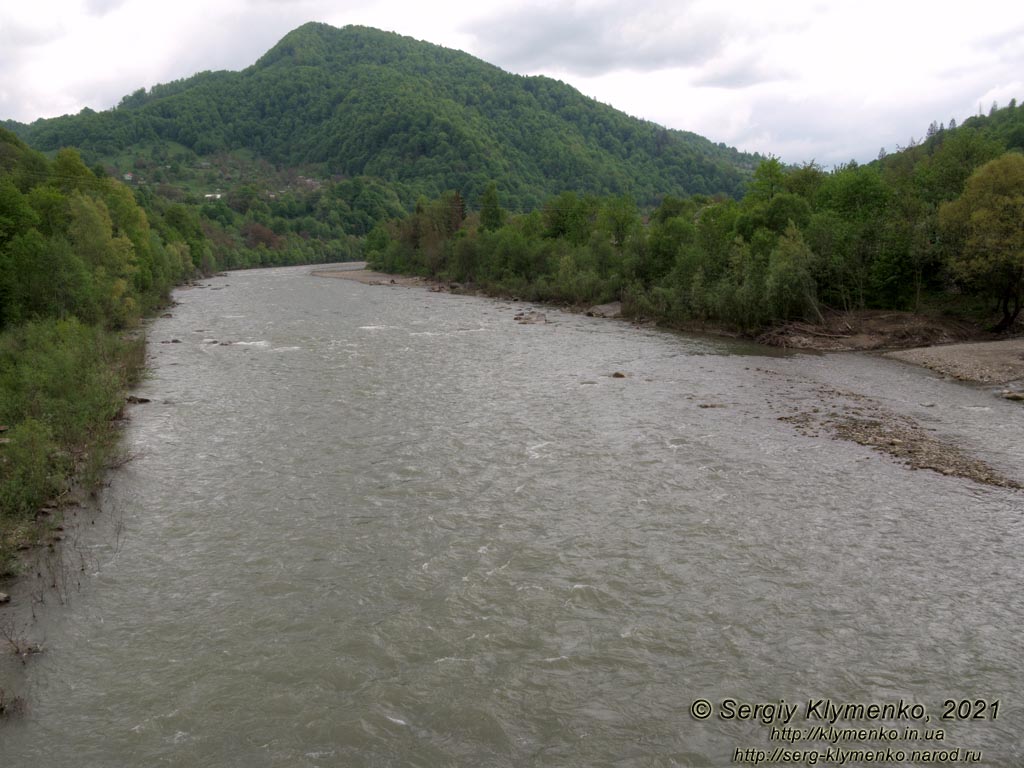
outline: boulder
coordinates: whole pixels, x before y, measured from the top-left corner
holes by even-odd
[[[609,318],[614,318],[621,317],[622,311],[622,303],[617,301],[601,305],[594,306],[587,310],[585,314],[592,317]]]

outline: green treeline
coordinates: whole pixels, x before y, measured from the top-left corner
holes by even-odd
[[[926,305],[949,304],[953,296],[977,295],[1000,331],[1014,324],[1024,299],[1024,139],[1024,110],[1014,105],[957,129],[935,128],[924,143],[864,166],[852,163],[828,172],[813,164],[787,169],[775,158],[761,163],[741,201],[697,195],[687,198],[665,197],[657,208],[645,214],[629,196],[599,197],[568,192],[549,198],[539,211],[511,217],[501,210],[495,185],[486,190],[479,213],[467,215],[461,195],[450,192],[431,201],[421,200],[412,214],[373,231],[366,241],[367,254],[374,268],[473,283],[488,291],[537,300],[587,305],[622,299],[626,312],[671,324],[706,320],[752,332],[779,320],[820,319],[824,309],[887,308],[916,311]]]
[[[144,355],[143,340],[128,332],[141,317],[168,301],[170,288],[183,279],[217,267],[195,211],[179,205],[164,205],[162,211],[142,209],[128,188],[87,168],[74,150],[60,150],[52,161],[32,150],[7,131],[0,129],[0,434],[0,575],[13,568],[13,551],[32,530],[33,515],[42,503],[66,490],[71,475],[98,475],[112,434],[111,421],[123,404],[122,389],[138,372]]]

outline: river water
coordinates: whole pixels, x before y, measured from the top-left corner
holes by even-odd
[[[861,445],[801,434],[780,417],[795,403],[811,407],[823,386],[860,393],[948,438],[1018,479],[1024,462],[1020,406],[895,361],[863,355],[785,355],[746,343],[681,335],[547,310],[548,324],[519,325],[512,318],[519,304],[311,277],[307,267],[234,273],[177,294],[179,306],[149,329],[152,372],[136,392],[153,402],[130,406],[124,441],[134,459],[115,471],[96,511],[83,513],[60,558],[15,586],[7,627],[43,644],[45,652],[22,663],[9,653],[0,658],[0,686],[28,701],[28,714],[0,721],[0,766],[722,766],[734,764],[736,749],[829,748],[828,742],[782,743],[762,721],[727,719],[728,701],[799,704],[789,726],[828,725],[807,702],[922,704],[930,719],[838,720],[838,727],[919,728],[917,739],[845,741],[843,748],[922,750],[976,750],[987,767],[1024,765],[1024,494],[905,467]],[[996,719],[941,721],[946,699],[999,701]],[[712,702],[713,716],[701,722],[690,714],[696,699]]]

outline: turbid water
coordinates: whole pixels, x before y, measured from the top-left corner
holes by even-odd
[[[518,325],[512,303],[310,277],[304,268],[235,273],[176,295],[180,305],[150,328],[151,375],[136,392],[153,402],[130,407],[124,447],[136,458],[114,472],[95,512],[82,512],[59,561],[22,580],[0,619],[46,649],[23,664],[9,653],[0,657],[0,687],[27,700],[29,712],[0,722],[0,766],[726,766],[752,756],[746,749],[820,750],[819,766],[840,762],[830,748],[905,751],[951,750],[980,752],[984,766],[1024,765],[1024,495],[904,466],[861,445],[801,434],[782,417],[794,406],[828,409],[819,392],[832,388],[868,396],[1019,479],[1024,461],[1021,406],[895,361],[861,355],[783,355],[745,343],[684,336],[547,310],[548,324]],[[869,736],[836,742],[808,730],[831,719],[817,701],[923,706],[879,721],[867,709],[846,711],[837,728],[876,728]],[[942,720],[946,700],[989,701],[978,720]],[[742,721],[729,701],[778,705]],[[780,741],[782,725],[800,728],[804,742]],[[690,714],[701,698],[714,708],[707,721]],[[799,706],[787,725],[780,702]],[[898,729],[901,741],[887,741],[881,727]]]

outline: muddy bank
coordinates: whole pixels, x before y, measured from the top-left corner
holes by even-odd
[[[901,349],[993,338],[975,325],[954,319],[898,311],[858,310],[848,312],[826,311],[821,323],[788,322],[777,326],[761,334],[757,340],[768,345],[796,349],[805,349],[821,351],[868,351]]]
[[[1024,386],[1024,337],[1001,339],[973,324],[948,318],[906,313],[867,310],[847,313],[829,313],[822,324],[788,323],[769,330],[759,337],[758,341],[772,346],[819,351],[883,351],[887,357],[922,366],[961,381],[994,385],[1004,385],[1019,381]]]

